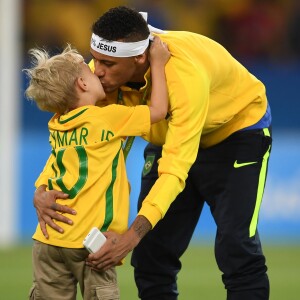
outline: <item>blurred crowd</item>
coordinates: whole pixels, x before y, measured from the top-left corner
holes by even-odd
[[[184,30],[193,31],[210,37],[221,43],[236,57],[244,61],[261,60],[279,63],[293,62],[300,59],[300,0],[294,0],[153,0],[131,0],[125,1],[107,0],[23,0],[24,15],[23,22],[23,37],[25,58],[29,48],[37,46],[46,47],[54,51],[59,50],[68,42],[72,44],[86,56],[89,52],[89,43],[92,23],[105,11],[112,7],[120,5],[127,5],[141,11],[148,11],[148,20],[151,25],[169,30]]]

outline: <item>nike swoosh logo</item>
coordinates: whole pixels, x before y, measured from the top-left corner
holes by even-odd
[[[238,168],[243,167],[249,165],[255,164],[258,162],[252,162],[238,163],[237,159],[234,163],[234,168]]]

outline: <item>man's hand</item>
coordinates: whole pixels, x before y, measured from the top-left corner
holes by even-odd
[[[62,205],[56,203],[56,199],[67,199],[69,195],[64,193],[60,191],[53,190],[49,191],[46,191],[46,186],[42,185],[35,191],[33,201],[34,206],[36,209],[38,219],[42,232],[48,240],[49,236],[46,227],[46,223],[55,230],[63,234],[63,229],[55,223],[54,224],[53,219],[72,225],[72,221],[63,215],[57,212],[68,213],[74,215],[76,214],[76,211],[66,206]]]
[[[120,234],[111,231],[103,232],[107,239],[107,240],[100,250],[95,253],[89,255],[86,262],[89,266],[98,271],[103,270],[107,270],[112,267],[120,264],[122,259],[126,257],[128,253],[132,251],[136,247],[140,241],[152,227],[150,222],[143,216],[138,216],[135,220],[132,225],[126,233]]]

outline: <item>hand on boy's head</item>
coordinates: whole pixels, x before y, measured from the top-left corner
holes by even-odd
[[[158,36],[155,36],[150,46],[150,50],[149,52],[150,54],[149,59],[151,64],[156,63],[166,64],[171,56],[171,54],[166,43],[161,40]]]

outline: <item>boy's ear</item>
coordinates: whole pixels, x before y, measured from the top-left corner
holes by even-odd
[[[76,80],[76,83],[81,90],[86,91],[87,89],[87,85],[85,81],[82,77],[78,77]]]

